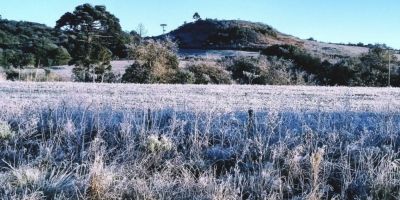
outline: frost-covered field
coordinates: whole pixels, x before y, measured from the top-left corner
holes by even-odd
[[[237,86],[147,85],[55,83],[0,82],[0,199],[358,199],[400,199],[400,90],[396,88],[371,88],[272,86]]]
[[[400,110],[400,90],[396,88],[367,88],[329,87],[291,86],[261,86],[227,85],[223,86],[213,85],[206,86],[196,85],[151,85],[129,84],[102,84],[80,83],[44,83],[22,82],[0,82],[0,106],[48,106],[57,105],[62,102],[69,102],[96,105],[110,105],[116,108],[163,108],[207,110],[218,110],[269,109],[307,111],[321,110],[328,111],[393,111]]]

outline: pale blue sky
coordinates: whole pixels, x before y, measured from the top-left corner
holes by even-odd
[[[174,29],[186,21],[192,21],[193,12],[198,12],[203,18],[232,19],[239,19],[267,23],[282,32],[302,38],[313,37],[318,40],[328,42],[343,42],[385,43],[400,50],[400,0],[88,0],[84,1],[80,0],[0,0],[0,13],[3,17],[8,19],[33,21],[53,26],[62,14],[68,11],[73,11],[76,6],[85,3],[90,3],[94,5],[105,5],[109,11],[119,18],[124,30],[134,30],[139,23],[143,23],[148,30],[148,35],[157,35],[162,34],[161,23],[168,24],[167,31]]]

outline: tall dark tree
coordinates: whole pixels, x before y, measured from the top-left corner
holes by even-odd
[[[73,13],[67,12],[56,22],[56,29],[62,31],[68,35],[68,48],[70,51],[72,59],[71,59],[70,64],[75,64],[74,73],[78,81],[104,81],[104,77],[111,72],[111,67],[110,62],[113,56],[117,54],[118,49],[121,49],[121,44],[123,44],[123,36],[119,20],[114,15],[107,11],[105,6],[93,6],[89,4],[84,4],[76,7]]]

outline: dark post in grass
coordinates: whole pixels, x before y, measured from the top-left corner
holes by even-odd
[[[149,130],[152,128],[152,122],[151,113],[151,109],[149,108],[147,112],[146,121],[146,129]]]
[[[251,139],[254,139],[255,135],[255,120],[254,111],[251,109],[248,110],[248,115],[247,132],[247,137]]]

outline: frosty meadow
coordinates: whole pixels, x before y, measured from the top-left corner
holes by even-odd
[[[191,1],[178,0],[158,1],[151,0],[121,1],[94,0],[54,1],[2,0],[0,4],[0,200],[270,200],[400,200],[400,48],[400,29],[398,25],[400,1],[392,0],[332,1],[294,0],[213,0]]]
[[[5,199],[239,199],[398,199],[400,195],[400,158],[399,154],[400,140],[400,90],[392,88],[303,87],[299,86],[237,86],[153,85],[71,83],[48,83],[0,82],[1,107],[0,124],[0,198]]]

